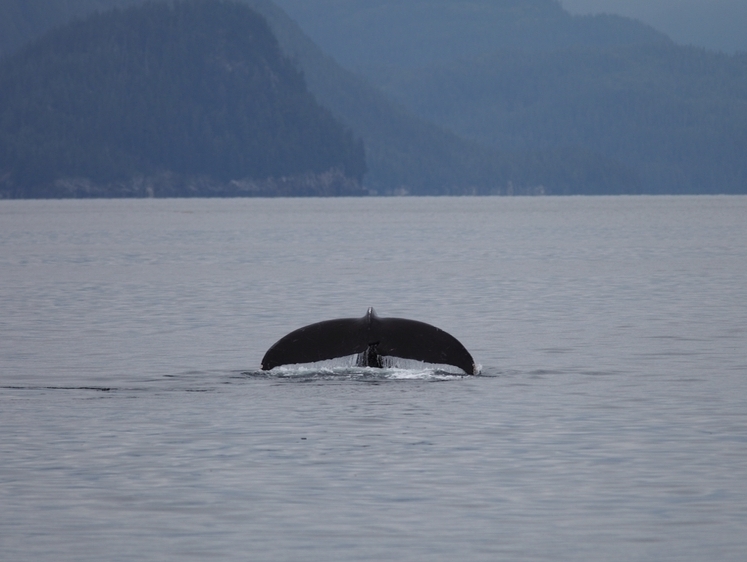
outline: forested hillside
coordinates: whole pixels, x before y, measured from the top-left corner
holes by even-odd
[[[730,56],[675,44],[651,28],[633,20],[610,16],[571,16],[554,0],[441,0],[402,2],[391,0],[337,2],[333,0],[275,0],[297,18],[301,26],[350,67],[359,69],[388,95],[419,116],[475,142],[514,155],[515,164],[534,150],[541,162],[553,154],[565,171],[549,180],[554,192],[568,192],[557,185],[577,165],[578,185],[599,193],[612,192],[602,184],[589,181],[592,160],[618,164],[620,170],[628,170],[643,193],[746,193],[747,186],[747,55]],[[608,164],[606,173],[620,178]]]
[[[666,34],[678,44],[697,46],[726,53],[747,52],[747,3],[743,0],[561,0],[563,7],[572,13],[582,14],[609,13],[641,20]]]
[[[310,93],[340,122],[364,142],[367,171],[362,181],[371,192],[427,194],[508,193],[747,193],[745,121],[745,56],[728,56],[675,45],[663,34],[634,20],[612,16],[572,16],[555,0],[299,0],[240,0],[266,17],[284,52],[304,74]],[[7,14],[18,24],[0,23],[14,32],[0,37],[0,49],[12,50],[52,25],[97,8],[140,3],[144,0],[0,0],[0,16]],[[366,74],[365,79],[338,65],[336,59]],[[310,40],[304,30],[322,44],[328,55]]]
[[[381,75],[381,85],[390,95],[425,118],[442,125],[459,134],[500,150],[546,150],[558,147],[580,147],[620,162],[639,173],[642,191],[649,193],[747,193],[747,55],[732,56],[668,44],[656,44],[596,49],[569,49],[538,53],[505,51],[467,61]]]
[[[592,47],[670,42],[667,36],[635,20],[611,15],[573,16],[563,9],[558,0],[345,0],[275,0],[289,15],[295,19],[312,39],[344,66],[368,75],[370,69],[380,67],[416,68],[446,61],[462,60],[505,49],[535,52],[581,46]]]
[[[97,10],[106,10],[115,5],[111,0],[0,0],[0,55],[12,53],[31,40],[36,38],[52,28],[89,14]],[[144,0],[116,0],[116,5],[123,6],[143,1]]]
[[[5,197],[69,196],[286,194],[328,194],[361,193],[358,183],[366,170],[363,146],[308,94],[302,74],[282,55],[275,38],[263,18],[245,6],[229,2],[193,0],[173,3],[154,3],[98,14],[58,28],[0,63],[0,176]]]
[[[519,153],[514,150],[503,152],[469,141],[413,115],[401,106],[395,104],[364,80],[344,69],[318,48],[282,10],[269,0],[242,0],[266,17],[284,52],[302,69],[310,90],[320,102],[365,142],[367,170],[364,183],[370,191],[378,193],[447,194],[494,193],[630,193],[639,191],[639,179],[633,171],[612,160],[589,151],[566,149],[544,151],[530,150]],[[56,0],[5,0],[0,0],[0,12],[13,13],[18,20],[17,28],[32,30],[26,41],[47,29],[38,22],[43,20],[48,25],[63,23],[66,19]],[[67,0],[64,4],[70,15],[85,13],[98,5],[107,7],[142,2],[142,0]],[[62,19],[51,23],[50,13]],[[39,12],[50,10],[43,18]]]

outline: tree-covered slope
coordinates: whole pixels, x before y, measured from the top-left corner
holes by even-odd
[[[556,0],[319,0],[276,0],[337,59],[362,70],[383,92],[341,67],[314,44],[285,12],[270,0],[241,0],[265,16],[284,51],[304,73],[310,93],[365,144],[367,165],[366,186],[379,193],[404,192],[423,194],[532,192],[567,193],[747,192],[744,55],[732,57],[674,45],[664,35],[631,19],[608,16],[570,16]],[[138,3],[144,0],[0,0],[0,28],[13,31],[0,36],[0,49],[19,44],[48,27],[97,8]]]
[[[677,44],[697,46],[732,54],[736,52],[747,52],[747,3],[743,0],[562,0],[563,6],[572,13],[583,14],[609,13],[638,19],[664,32]]]
[[[639,190],[650,193],[747,193],[747,68],[744,55],[731,56],[673,44],[666,36],[634,20],[612,16],[572,16],[555,0],[348,0],[275,0],[293,15],[305,30],[348,66],[360,70],[390,97],[420,117],[486,147],[512,155],[514,165],[524,171],[524,181],[533,172],[527,161],[545,171],[556,193],[576,166],[576,190],[609,193],[611,188],[588,178],[622,176],[613,172],[593,173],[605,161],[637,178]],[[526,158],[533,151],[538,158]]]
[[[275,0],[318,45],[344,66],[367,73],[369,68],[381,66],[415,67],[468,58],[503,49],[517,49],[533,51],[550,50],[575,46],[602,47],[617,45],[670,42],[665,35],[635,20],[610,15],[588,16],[573,16],[563,9],[558,0],[348,0]]]
[[[544,151],[500,151],[469,141],[415,116],[403,107],[392,102],[375,87],[341,67],[310,40],[287,14],[270,0],[242,0],[248,5],[266,17],[283,50],[303,72],[310,90],[320,103],[364,141],[368,171],[363,181],[370,190],[380,193],[440,194],[530,192],[565,193],[603,192],[607,193],[636,192],[639,188],[638,176],[625,166],[587,150],[568,149]],[[67,11],[61,10],[58,0],[15,0],[0,0],[0,11],[13,12],[19,22],[16,27],[30,30],[26,40],[47,29],[38,21],[44,21],[48,25],[64,23],[67,17],[86,13],[97,7],[108,7],[142,2],[142,0],[65,0]],[[7,7],[25,5],[24,11]],[[54,22],[50,13],[61,19]]]
[[[12,53],[33,39],[37,38],[51,28],[85,16],[97,10],[103,11],[113,7],[112,0],[0,0],[0,55]],[[144,0],[116,0],[116,5],[124,6]]]
[[[468,138],[500,150],[543,150],[572,146],[590,150],[626,165],[640,174],[642,191],[653,193],[747,193],[747,55],[732,56],[668,43],[593,49],[568,49],[537,53],[505,51],[474,59],[403,72],[390,72],[380,80],[387,93],[419,114]]]
[[[0,63],[0,173],[6,192],[16,196],[55,195],[55,182],[77,178],[113,186],[105,195],[113,195],[128,179],[168,174],[186,178],[204,178],[211,184],[317,174],[338,170],[349,179],[360,180],[365,170],[364,147],[309,94],[302,75],[282,53],[264,18],[244,5],[221,1],[192,0],[172,3],[150,3],[94,15],[55,30]]]

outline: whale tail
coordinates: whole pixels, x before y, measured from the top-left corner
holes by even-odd
[[[358,354],[358,366],[382,367],[381,356],[391,356],[439,364],[454,365],[468,374],[476,374],[473,357],[458,340],[443,330],[423,322],[399,318],[379,318],[373,308],[369,308],[365,316],[361,318],[348,318],[323,321],[300,328],[283,337],[268,350],[262,360],[262,370],[268,370],[281,365],[315,362]]]

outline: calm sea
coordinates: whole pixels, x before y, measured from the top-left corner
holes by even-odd
[[[44,561],[216,560],[289,561],[517,561],[743,561],[747,555],[747,197],[573,197],[565,198],[371,198],[367,199],[0,201],[0,559]],[[317,320],[362,316],[370,305],[382,316],[409,317],[439,326],[459,339],[482,366],[482,376],[462,377],[428,369],[257,371],[265,350],[289,331]]]

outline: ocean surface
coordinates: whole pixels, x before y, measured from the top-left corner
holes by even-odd
[[[221,560],[284,561],[744,561],[747,554],[747,197],[571,197],[563,198],[433,198],[0,201],[0,559],[39,561]],[[419,364],[382,370],[310,366],[258,371],[263,353],[283,335],[306,324],[332,318],[362,316],[370,305],[382,316],[406,317],[434,324],[460,339],[482,367],[480,376],[463,376]]]

